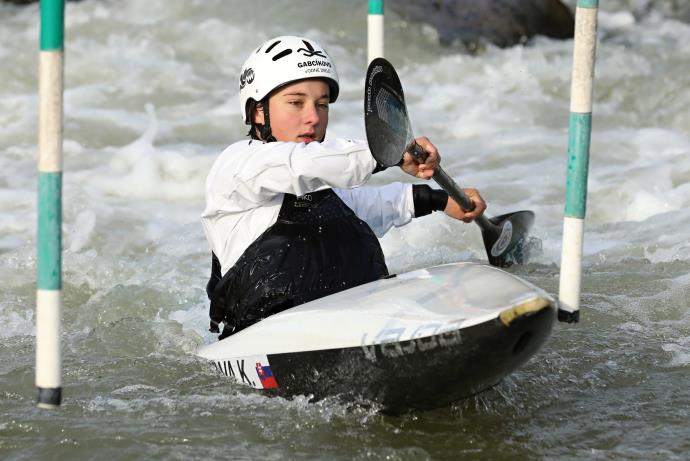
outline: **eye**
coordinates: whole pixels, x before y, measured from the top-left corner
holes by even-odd
[[[327,102],[321,102],[316,104],[319,109],[328,110],[329,106],[329,103]]]

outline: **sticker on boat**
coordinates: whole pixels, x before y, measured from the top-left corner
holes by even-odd
[[[252,356],[222,360],[218,360],[213,362],[217,370],[223,374],[234,379],[236,382],[247,385],[257,389],[274,389],[278,388],[278,384],[271,368],[271,366],[266,355],[257,355]]]

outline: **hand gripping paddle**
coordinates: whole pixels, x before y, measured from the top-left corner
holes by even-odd
[[[379,163],[387,167],[400,164],[405,151],[409,152],[418,160],[423,162],[427,155],[415,141],[408,116],[401,83],[393,65],[383,58],[376,58],[370,64],[366,73],[364,106],[366,134],[371,153]],[[530,211],[519,211],[491,218],[483,215],[474,221],[479,225],[490,264],[495,266],[504,267],[527,262],[530,249],[541,247],[541,241],[535,238],[528,238],[527,234],[534,221],[534,213]],[[474,210],[474,204],[444,170],[439,165],[434,172],[433,179],[465,210]]]

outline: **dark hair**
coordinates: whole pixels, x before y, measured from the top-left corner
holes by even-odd
[[[250,128],[247,134],[251,139],[266,142],[273,142],[277,140],[272,134],[270,123],[269,114],[268,95],[264,99],[259,102],[253,99],[249,99],[247,103],[247,112],[250,123]],[[259,104],[264,114],[264,124],[259,124],[254,121],[254,112],[258,109]]]

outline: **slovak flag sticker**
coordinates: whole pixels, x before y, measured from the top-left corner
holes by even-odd
[[[273,389],[278,388],[277,382],[272,372],[270,365],[262,366],[260,362],[256,362],[256,371],[259,378],[264,389]]]

